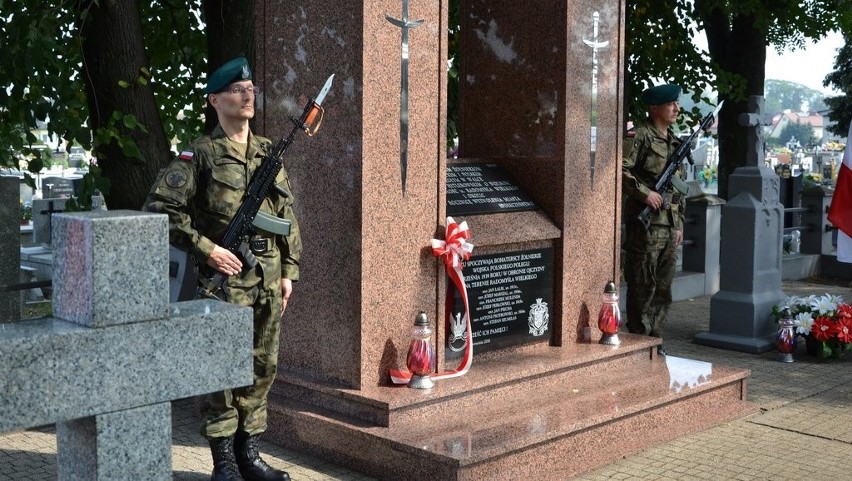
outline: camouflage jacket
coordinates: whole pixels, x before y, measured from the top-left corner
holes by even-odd
[[[658,178],[665,168],[668,159],[681,143],[670,127],[666,133],[661,132],[647,120],[638,122],[625,142],[622,163],[622,192],[624,199],[624,222],[632,221],[645,206],[644,201],[653,189]],[[651,224],[670,225],[677,230],[683,230],[683,223],[685,203],[685,196],[677,193],[671,185],[666,194],[666,199],[671,206],[667,209],[660,209],[651,217]],[[678,171],[677,175],[682,178],[684,174],[682,166]]]
[[[160,175],[146,201],[145,210],[167,214],[169,218],[170,243],[193,254],[200,265],[204,265],[215,246],[224,235],[229,223],[239,208],[249,181],[270,147],[270,140],[250,133],[246,153],[239,152],[233,143],[218,125],[210,135],[199,138],[169,164]],[[274,191],[263,201],[260,211],[291,221],[291,231],[287,237],[260,231],[254,238],[270,238],[274,247],[265,253],[256,255],[263,271],[264,285],[270,288],[283,277],[294,280],[299,280],[299,263],[302,247],[298,224],[293,211],[294,198],[286,170],[282,168],[275,182],[291,195],[285,197]],[[257,282],[244,273],[241,280],[247,283]],[[229,284],[242,283],[239,279],[230,278]]]

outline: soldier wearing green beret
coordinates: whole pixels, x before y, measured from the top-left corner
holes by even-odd
[[[201,270],[212,269],[229,276],[225,286],[229,302],[252,307],[254,312],[253,385],[208,395],[202,406],[202,434],[209,440],[214,464],[212,480],[289,480],[289,475],[268,465],[258,454],[258,436],[267,429],[267,397],[276,374],[281,320],[295,281],[299,279],[299,262],[302,246],[293,206],[294,199],[286,170],[282,169],[275,181],[281,189],[266,198],[260,211],[290,221],[290,233],[283,236],[261,230],[250,242],[252,252],[259,261],[254,268],[244,266],[240,259],[228,250],[217,244],[240,206],[248,182],[270,148],[271,140],[252,134],[248,122],[254,115],[256,90],[247,60],[241,56],[224,64],[210,75],[206,89],[207,100],[216,111],[218,124],[211,134],[199,138],[171,162],[152,189],[144,208],[169,215],[170,243],[191,253]]]
[[[669,158],[681,143],[672,128],[680,112],[678,98],[682,89],[673,83],[649,88],[642,92],[641,99],[648,107],[648,118],[636,123],[625,142],[622,170],[623,217],[626,229],[623,248],[625,253],[624,276],[627,286],[627,329],[632,333],[662,337],[672,296],[671,288],[676,266],[677,246],[682,243],[685,200],[685,193],[672,188],[662,196],[655,191],[655,185]],[[648,230],[636,218],[646,205],[655,209]],[[665,355],[662,344],[657,351]],[[677,175],[683,177],[682,169]]]

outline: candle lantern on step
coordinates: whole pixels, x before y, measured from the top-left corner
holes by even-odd
[[[414,326],[412,330],[412,339],[408,351],[406,361],[406,366],[412,375],[408,385],[411,388],[428,389],[433,387],[434,383],[429,375],[435,371],[436,360],[435,351],[430,339],[432,331],[425,313],[421,311],[415,320]]]
[[[618,303],[618,294],[614,282],[610,281],[605,288],[603,296],[603,302],[601,306],[598,318],[598,326],[602,333],[602,336],[599,342],[605,345],[611,345],[615,346],[620,345],[620,341],[618,337],[618,331],[621,324],[621,318],[620,309]]]
[[[784,307],[781,312],[781,317],[778,323],[779,324],[776,342],[776,347],[779,352],[778,360],[782,362],[794,362],[793,353],[796,347],[795,321],[792,315],[792,310],[788,307]]]

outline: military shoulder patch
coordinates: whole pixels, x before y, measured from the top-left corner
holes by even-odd
[[[183,187],[187,182],[188,179],[186,173],[180,170],[175,169],[170,171],[166,173],[165,181],[167,186],[176,189]]]
[[[194,153],[191,151],[183,151],[179,154],[178,158],[182,160],[190,161],[193,159]]]

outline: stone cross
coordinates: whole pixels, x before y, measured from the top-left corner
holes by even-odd
[[[762,166],[764,163],[765,149],[764,126],[772,124],[772,115],[763,115],[764,99],[762,96],[749,96],[748,111],[740,114],[738,120],[741,126],[749,127],[748,136],[748,146],[746,156],[746,166]]]
[[[53,234],[53,317],[0,325],[0,433],[56,423],[58,480],[95,480],[124,479],[171,480],[171,401],[252,383],[252,320],[251,309],[207,299],[168,304],[168,225],[166,216],[132,211],[95,211],[55,215]]]

